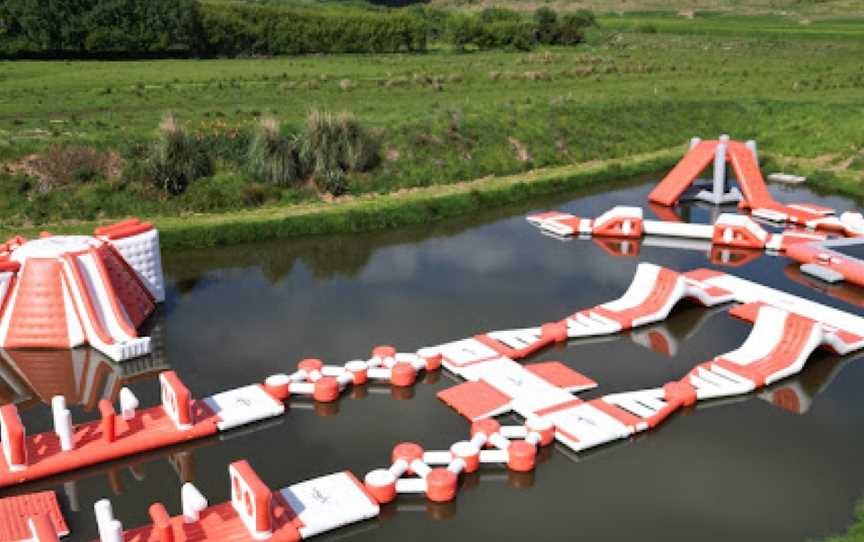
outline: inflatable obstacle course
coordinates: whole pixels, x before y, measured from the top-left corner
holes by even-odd
[[[271,376],[260,389],[275,400],[297,393],[332,401],[334,384],[318,385],[325,378],[335,379],[337,391],[379,377],[408,383],[419,368],[433,369],[441,365],[467,381],[440,393],[439,397],[472,422],[470,437],[442,450],[426,451],[417,443],[400,443],[392,449],[389,467],[370,470],[362,484],[348,472],[309,480],[277,492],[270,491],[245,462],[231,464],[232,502],[213,506],[188,484],[181,492],[183,516],[170,517],[162,504],[150,508],[152,525],[124,532],[105,501],[96,505],[101,542],[200,540],[298,540],[378,515],[378,506],[405,494],[422,494],[433,503],[455,499],[460,474],[474,472],[484,464],[501,464],[515,472],[531,471],[536,465],[537,449],[556,440],[576,453],[656,427],[679,410],[700,401],[747,394],[800,372],[813,351],[821,347],[842,355],[864,347],[864,318],[721,272],[704,269],[681,273],[643,262],[638,268],[629,289],[619,298],[533,328],[489,332],[421,350],[416,354],[399,354],[392,346],[376,347],[370,360],[348,362],[342,368],[311,359],[301,361],[295,374]],[[546,346],[573,338],[600,336],[650,325],[666,319],[673,307],[685,298],[709,307],[737,303],[729,313],[754,324],[743,345],[699,364],[680,379],[653,388],[605,395],[592,400],[581,400],[572,394],[595,386],[596,382],[557,362],[522,365],[514,360],[537,353]],[[171,383],[168,401],[175,424],[194,423],[195,417],[178,407],[190,399],[180,385]],[[263,418],[276,412],[257,390],[247,402]],[[503,426],[491,417],[511,411],[524,417],[524,424]],[[786,401],[782,387],[767,392],[771,401]],[[250,422],[257,416],[247,414],[230,418]]]
[[[11,349],[30,348],[69,348],[89,344],[117,362],[148,354],[151,348],[149,338],[138,336],[137,329],[154,310],[156,303],[164,301],[164,281],[162,273],[158,232],[149,224],[131,219],[114,225],[97,229],[94,236],[54,236],[46,233],[39,239],[32,240],[16,237],[0,245],[0,347]]]

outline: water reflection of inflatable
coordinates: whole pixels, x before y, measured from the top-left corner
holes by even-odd
[[[50,404],[53,397],[64,396],[68,405],[79,405],[86,411],[94,410],[102,398],[116,403],[122,387],[130,383],[157,378],[158,373],[169,368],[164,351],[164,326],[158,322],[151,325],[151,353],[122,363],[116,363],[100,351],[86,347],[64,350],[33,349],[19,350],[0,350],[0,404],[15,404],[22,411],[40,404]]]

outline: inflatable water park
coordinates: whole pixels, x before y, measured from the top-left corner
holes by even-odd
[[[817,351],[837,359],[864,348],[864,317],[728,272],[706,268],[679,270],[640,261],[628,287],[615,299],[520,328],[488,331],[409,351],[381,344],[348,361],[305,358],[283,372],[210,395],[196,393],[196,381],[184,379],[181,368],[172,369],[160,358],[157,337],[139,336],[140,328],[166,297],[157,228],[133,218],[95,230],[92,236],[43,235],[31,241],[17,236],[0,247],[0,340],[4,348],[0,376],[11,383],[11,400],[0,406],[0,487],[14,488],[124,461],[146,454],[177,450],[216,435],[229,435],[285,415],[296,397],[324,406],[371,383],[394,390],[409,389],[425,376],[446,373],[455,383],[437,392],[437,399],[464,418],[464,437],[440,448],[394,438],[388,455],[364,472],[341,469],[275,489],[255,471],[255,452],[224,465],[230,500],[214,504],[194,483],[186,481],[147,509],[147,523],[127,526],[107,498],[95,502],[93,516],[100,542],[177,542],[241,540],[298,541],[378,517],[389,503],[420,497],[432,503],[454,502],[467,475],[495,467],[518,475],[541,468],[541,451],[553,445],[576,455],[652,430],[700,404],[755,394],[798,414],[809,409],[809,395],[796,384],[782,384],[801,372]],[[733,141],[724,136],[715,141],[693,140],[683,159],[650,193],[651,204],[670,207],[689,197],[713,205],[737,205],[740,213],[722,213],[712,224],[689,224],[674,220],[644,218],[641,207],[617,207],[591,220],[556,211],[529,215],[527,221],[556,236],[599,237],[626,242],[651,237],[685,238],[737,250],[771,252],[790,259],[788,275],[801,285],[844,282],[864,286],[864,221],[858,213],[837,213],[816,205],[779,203],[769,194],[759,169],[755,143]],[[659,380],[648,387],[584,398],[583,393],[609,385],[555,360],[532,361],[569,341],[628,334],[633,341],[669,356],[715,313],[749,324],[749,334],[735,349],[713,352],[672,380]],[[71,532],[54,491],[47,490],[0,497],[0,541],[56,541]],[[662,326],[682,304],[693,306],[689,329],[678,340]],[[153,375],[155,404],[145,405],[126,384],[139,375]],[[52,430],[29,432],[20,412],[22,408],[45,409]],[[86,405],[99,419],[75,423],[72,405]],[[90,345],[94,353],[82,355],[81,345]],[[699,178],[713,164],[712,178]],[[172,512],[164,502],[180,502]]]

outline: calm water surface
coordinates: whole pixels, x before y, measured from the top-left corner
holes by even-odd
[[[484,331],[538,325],[622,294],[639,261],[650,261],[680,270],[712,265],[706,250],[678,250],[642,244],[637,257],[615,256],[593,241],[562,242],[542,235],[524,221],[524,213],[553,207],[592,217],[617,204],[643,205],[652,184],[638,182],[621,183],[602,193],[571,194],[473,217],[404,231],[279,241],[220,249],[165,252],[169,298],[150,324],[159,351],[151,358],[117,368],[92,351],[46,354],[6,353],[0,377],[0,401],[19,401],[29,432],[50,430],[50,412],[40,401],[61,390],[82,404],[72,413],[77,421],[96,418],[95,402],[128,381],[145,406],[158,402],[154,371],[167,366],[175,368],[197,397],[263,379],[272,372],[291,371],[302,357],[320,357],[335,364],[366,355],[375,344],[388,343],[406,352]],[[864,363],[817,352],[804,373],[779,387],[795,387],[805,399],[794,413],[773,404],[767,394],[699,405],[650,433],[577,456],[557,447],[545,448],[535,473],[515,476],[504,469],[488,468],[466,479],[455,503],[430,507],[423,498],[401,498],[377,519],[331,533],[319,540],[538,540],[791,541],[817,538],[843,531],[864,488],[864,395]],[[149,503],[163,501],[171,513],[179,513],[179,484],[192,479],[213,504],[228,500],[227,463],[246,457],[272,488],[347,468],[361,475],[386,463],[394,443],[413,439],[429,449],[442,449],[467,435],[468,424],[434,396],[455,382],[442,371],[401,394],[384,387],[359,389],[329,407],[295,400],[282,418],[176,448],[12,490],[56,489],[77,542],[97,537],[91,507],[100,497],[111,497],[116,515],[128,528],[146,523]],[[542,352],[531,361],[559,360],[600,382],[599,388],[585,397],[655,386],[680,377],[695,364],[740,345],[751,327],[717,310],[682,305],[667,322],[653,329],[673,338],[671,352],[652,351],[646,330],[598,340],[578,341]],[[825,287],[803,277],[783,257],[731,255],[740,266],[722,269],[853,312],[862,313],[864,291],[847,286]],[[779,200],[814,201],[844,210],[855,206],[848,200],[773,187]],[[711,221],[710,208],[694,207],[681,210],[689,221]]]

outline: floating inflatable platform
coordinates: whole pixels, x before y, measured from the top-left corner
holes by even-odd
[[[122,361],[150,353],[150,338],[138,336],[137,329],[154,310],[156,303],[164,301],[164,287],[158,233],[150,224],[131,219],[95,231],[93,236],[56,236],[45,233],[40,239],[30,240],[16,237],[0,245],[0,347],[11,349],[50,348],[69,348],[89,344],[115,361]]]
[[[700,401],[747,394],[800,372],[814,349],[822,347],[841,355],[864,348],[864,318],[718,271],[703,269],[682,273],[645,263],[639,265],[629,289],[619,298],[536,327],[484,333],[419,351],[415,354],[399,354],[391,347],[377,347],[369,362],[348,362],[333,379],[348,385],[388,374],[393,383],[410,381],[408,368],[443,366],[466,381],[438,394],[441,399],[472,422],[470,436],[443,450],[425,450],[419,443],[405,442],[395,445],[386,467],[370,470],[361,483],[348,471],[317,478],[274,492],[270,490],[244,461],[229,466],[232,502],[211,506],[190,483],[181,488],[182,515],[171,517],[160,503],[150,508],[152,524],[125,532],[105,500],[95,506],[101,542],[161,542],[215,540],[299,540],[378,515],[379,505],[393,501],[400,494],[421,494],[434,503],[455,499],[460,474],[474,472],[484,464],[500,464],[517,473],[535,469],[538,448],[557,441],[576,453],[656,427],[679,410]],[[523,365],[515,361],[568,339],[612,334],[665,320],[675,305],[686,298],[708,307],[735,303],[730,314],[753,323],[753,330],[741,346],[695,366],[683,378],[647,389],[611,394],[585,401],[573,395],[597,383],[560,363],[550,362]],[[261,390],[275,399],[288,397],[295,382],[338,372],[316,360],[303,360],[296,376],[280,375],[268,378]],[[493,417],[511,411],[525,418],[522,425],[501,426]],[[330,385],[316,396],[314,387],[301,390],[326,401],[338,395]],[[249,412],[236,414],[241,421],[257,417]],[[780,398],[768,397],[775,402],[789,395],[781,390]]]
[[[723,247],[743,249],[767,250],[784,253],[791,245],[828,239],[826,235],[815,231],[803,229],[788,229],[780,233],[770,233],[749,216],[727,213],[721,214],[713,224],[695,224],[645,219],[641,207],[617,206],[594,219],[581,218],[570,214],[555,211],[530,215],[526,218],[528,222],[538,227],[543,231],[562,237],[579,236],[590,236],[623,239],[639,239],[643,236],[666,240],[663,246],[675,246],[671,239],[681,239],[686,249],[686,241],[701,242],[699,248]]]

